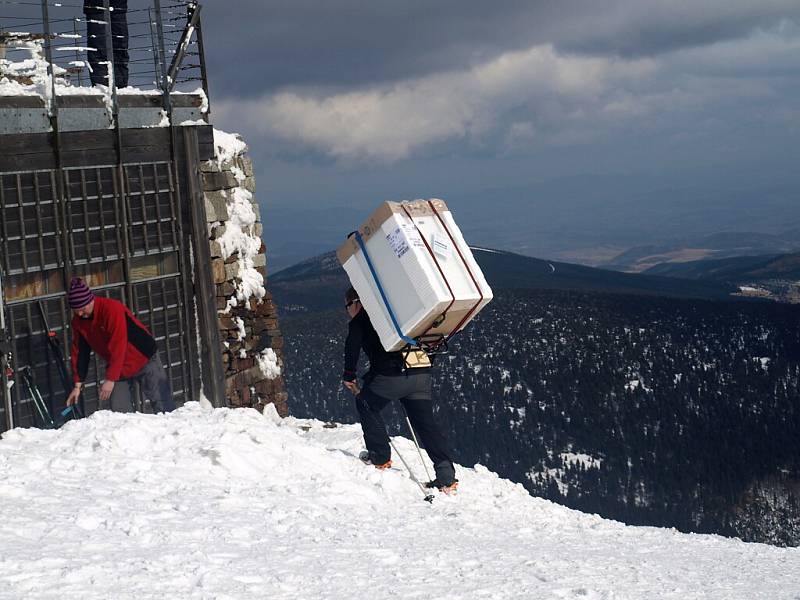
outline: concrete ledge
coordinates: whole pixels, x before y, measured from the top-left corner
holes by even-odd
[[[8,108],[4,107],[0,103],[0,134],[20,134],[32,132],[45,132],[50,130],[50,120],[46,110],[43,105],[39,107],[26,107]]]
[[[56,100],[59,120],[59,129],[66,132],[108,129],[111,125],[111,117],[105,96],[96,95],[59,95]],[[0,134],[37,133],[49,132],[51,128],[50,121],[43,98],[39,96],[23,96],[0,96]],[[160,95],[126,94],[118,96],[119,118],[120,127],[126,129],[160,127],[163,121],[162,103],[164,98]],[[196,123],[206,118],[202,111],[203,97],[196,94],[173,94],[171,98],[173,113],[173,124],[177,126],[185,122]]]

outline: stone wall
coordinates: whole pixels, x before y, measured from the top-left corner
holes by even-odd
[[[216,160],[208,161],[201,166],[208,223],[208,233],[216,297],[227,402],[231,407],[253,407],[261,410],[267,403],[273,403],[281,416],[288,415],[283,374],[283,338],[278,324],[277,309],[266,287],[267,276],[265,247],[261,239],[262,227],[259,207],[255,197],[255,181],[251,159],[246,154],[247,148],[240,138],[215,131]]]

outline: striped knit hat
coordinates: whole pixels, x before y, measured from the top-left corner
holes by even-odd
[[[73,277],[71,281],[68,296],[69,304],[71,309],[76,310],[85,307],[94,299],[94,295],[86,284],[81,278]]]

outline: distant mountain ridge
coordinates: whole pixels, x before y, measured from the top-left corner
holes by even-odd
[[[743,256],[714,260],[691,261],[682,263],[662,263],[648,269],[645,274],[660,275],[698,280],[710,280],[734,283],[756,282],[769,279],[783,279],[800,280],[800,252],[787,254],[752,256]]]
[[[633,274],[529,257],[504,251],[473,247],[473,254],[493,289],[537,289],[613,293],[700,299],[729,299],[736,288],[725,283],[682,279],[657,275]],[[301,262],[270,276],[269,287],[283,312],[297,310],[319,310],[336,306],[349,283],[346,273],[339,265],[334,252],[330,252]]]
[[[650,274],[661,274],[662,270],[654,269],[661,265],[705,261],[738,257],[751,257],[782,254],[795,252],[800,249],[800,230],[792,230],[775,235],[771,234],[747,232],[721,232],[695,239],[660,244],[637,246],[631,248],[605,263],[600,267],[630,272],[642,272]],[[676,275],[682,271],[676,270]]]

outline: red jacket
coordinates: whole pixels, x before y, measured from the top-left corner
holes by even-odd
[[[158,349],[154,338],[147,329],[131,312],[126,306],[117,300],[96,296],[92,319],[83,319],[77,316],[73,317],[71,324],[72,332],[71,357],[72,367],[75,382],[83,382],[87,376],[90,355],[93,350],[107,361],[105,379],[112,381],[130,378],[141,370]]]

